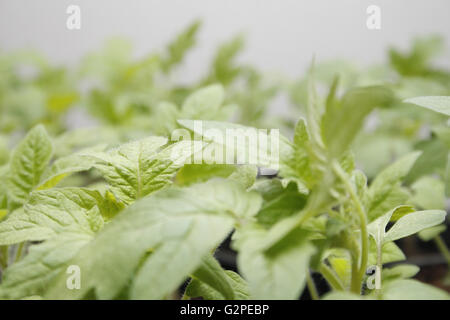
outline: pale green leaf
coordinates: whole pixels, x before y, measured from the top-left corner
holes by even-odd
[[[401,188],[401,181],[406,176],[416,160],[419,156],[421,152],[415,152],[402,157],[378,174],[368,189],[368,198],[366,206],[368,213],[369,220],[372,221],[384,214],[391,209],[406,202],[410,195],[405,190]]]
[[[420,97],[418,97],[410,98],[403,101],[405,102],[414,104],[434,111],[440,113],[450,116],[450,96],[424,96]]]
[[[434,226],[423,230],[418,233],[419,238],[424,241],[429,241],[433,239],[446,230],[446,226],[443,224],[435,226]]]
[[[184,141],[164,147],[167,143],[167,139],[162,137],[151,137],[128,143],[121,146],[108,152],[98,153],[87,153],[86,157],[97,159],[94,166],[99,170],[108,182],[113,193],[119,197],[123,202],[128,203],[145,196],[172,183],[172,179],[180,167],[185,164],[185,160],[191,156],[193,149],[188,141]],[[176,148],[179,152],[176,158],[172,152]]]
[[[207,284],[196,279],[192,279],[187,288],[186,289],[186,294],[190,297],[194,298],[201,297],[206,300],[224,300],[225,298],[221,293],[217,291]],[[249,299],[250,295],[247,283],[236,273],[230,270],[226,270],[224,271],[228,278],[230,282],[234,292],[235,300],[245,300]]]
[[[75,228],[86,233],[91,230],[91,225],[87,217],[87,212],[102,202],[102,197],[97,191],[81,188],[62,188],[33,192],[28,203],[21,209],[16,210],[5,220],[0,223],[0,245],[7,245],[27,241],[39,241],[48,239],[61,232],[68,227]]]
[[[92,234],[86,234],[69,230],[60,234],[55,237],[40,244],[31,246],[29,252],[23,259],[6,269],[0,289],[0,297],[8,299],[16,299],[23,298],[34,295],[43,295],[48,288],[52,280],[61,272],[66,272],[67,264],[77,253],[78,251],[92,239]],[[85,276],[82,271],[81,277]]]
[[[314,247],[306,241],[304,231],[297,229],[284,239],[286,240],[270,250],[270,253],[266,252],[264,245],[267,237],[267,232],[263,230],[254,230],[250,231],[248,236],[244,235],[244,239],[239,239],[238,268],[243,274],[244,278],[248,281],[252,299],[298,299],[304,287],[310,259],[315,251]]]
[[[60,274],[53,288],[46,293],[46,297],[62,299],[82,297],[93,289],[98,299],[110,299],[116,297],[122,289],[129,285],[129,298],[134,299],[161,299],[178,287],[188,275],[197,269],[203,257],[219,244],[232,229],[234,218],[254,215],[260,207],[260,197],[254,193],[247,193],[233,182],[221,180],[213,180],[203,184],[194,185],[188,188],[169,188],[139,200],[123,211],[100,231],[95,239],[81,250],[70,263],[78,265],[84,271],[80,290],[68,291],[65,286],[65,274]],[[131,285],[129,282],[135,273]]]
[[[214,116],[218,111],[224,100],[225,94],[223,87],[220,85],[211,85],[200,89],[196,91],[187,97],[182,106],[182,114],[185,119],[200,119],[211,120],[214,118],[208,118],[208,114]]]
[[[8,183],[8,195],[13,203],[23,204],[28,198],[31,191],[40,183],[41,177],[52,155],[52,144],[43,125],[38,125],[31,130],[15,149],[10,160],[10,177]]]
[[[450,300],[450,295],[446,292],[437,288],[420,282],[415,280],[407,279],[400,279],[394,281],[388,282],[382,289],[382,296],[383,300]]]
[[[446,212],[441,210],[427,210],[425,211],[420,211],[411,213],[404,216],[399,219],[389,230],[385,235],[384,241],[393,241],[398,239],[403,238],[427,228],[437,225],[441,223],[445,220]]]

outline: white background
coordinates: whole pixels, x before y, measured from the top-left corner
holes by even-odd
[[[320,61],[330,58],[341,57],[365,64],[384,61],[389,44],[407,48],[412,36],[438,33],[445,37],[448,51],[450,40],[450,0],[386,0],[382,1],[350,0],[316,0],[312,1],[288,0],[86,0],[0,0],[0,50],[11,50],[25,48],[37,48],[56,63],[76,63],[83,54],[101,47],[105,39],[118,35],[126,36],[133,41],[136,55],[140,56],[151,50],[160,49],[179,31],[196,18],[201,18],[204,23],[200,33],[198,46],[189,55],[178,76],[186,81],[199,77],[205,69],[214,49],[220,43],[241,32],[245,33],[247,40],[246,49],[241,59],[252,63],[266,71],[283,73],[293,77],[300,75],[308,65],[313,55]],[[380,6],[382,15],[382,29],[376,31],[366,29],[366,9],[371,3]],[[66,7],[74,3],[81,7],[81,30],[70,31],[66,29]],[[440,62],[449,65],[448,54]]]

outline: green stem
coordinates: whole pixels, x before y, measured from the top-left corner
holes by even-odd
[[[446,245],[441,236],[440,237],[439,235],[435,237],[434,240],[438,248],[439,249],[446,260],[448,265],[450,266],[450,252]]]
[[[316,288],[310,273],[309,270],[306,275],[307,286],[311,297],[314,300],[318,300],[320,299]]]
[[[351,275],[351,291],[357,294],[361,294],[361,281],[359,275],[358,257],[352,256]]]
[[[362,280],[366,271],[368,261],[369,245],[369,241],[367,227],[367,219],[366,214],[361,202],[349,180],[346,173],[337,162],[333,162],[333,168],[338,177],[341,179],[355,206],[360,222],[362,247],[361,254],[361,262],[359,272],[354,274],[358,279],[352,279],[352,291],[356,292],[360,294]]]
[[[16,254],[14,261],[14,262],[18,262],[20,259],[22,255],[23,247],[24,249],[25,242],[23,242],[19,244],[17,249]]]
[[[344,286],[341,281],[332,269],[326,265],[327,264],[322,263],[319,269],[319,271],[326,280],[330,285],[332,289],[342,291],[344,290]]]
[[[1,250],[1,255],[2,259],[0,259],[1,266],[4,271],[8,266],[9,255],[8,246],[0,246]]]

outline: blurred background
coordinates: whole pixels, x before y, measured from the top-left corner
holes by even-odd
[[[188,81],[199,78],[207,69],[205,62],[211,59],[217,46],[241,32],[246,36],[246,46],[239,58],[245,62],[249,62],[266,72],[281,72],[293,77],[303,73],[314,54],[318,61],[341,57],[364,64],[384,61],[386,48],[392,45],[406,49],[414,36],[439,33],[444,39],[448,53],[450,42],[450,2],[446,0],[376,0],[342,0],[338,1],[322,0],[309,1],[293,0],[246,0],[242,1],[204,0],[81,0],[0,0],[0,49],[7,51],[26,48],[37,49],[55,62],[65,64],[75,63],[86,53],[99,49],[105,40],[113,36],[124,36],[132,41],[135,55],[139,57],[153,50],[158,50],[195,19],[201,19],[204,24],[198,34],[196,47],[190,51],[176,77],[180,81]],[[71,3],[81,7],[81,30],[68,30],[66,26],[66,9]],[[381,8],[381,30],[370,30],[366,27],[367,7],[374,4]],[[435,62],[450,65],[448,55]]]

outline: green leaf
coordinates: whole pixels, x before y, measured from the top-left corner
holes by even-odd
[[[208,121],[208,115],[215,116],[223,102],[225,97],[225,93],[223,87],[220,85],[211,85],[200,89],[196,91],[187,97],[182,106],[182,114],[185,119],[204,119]],[[214,118],[210,118],[211,121]]]
[[[412,206],[399,206],[372,222],[368,226],[368,232],[376,241],[377,245],[381,245],[387,242],[397,240],[409,236],[422,230],[439,224],[445,220],[446,212],[442,210],[429,210],[413,212]],[[386,227],[390,220],[396,220],[395,224],[386,232]],[[399,220],[394,218],[395,215],[400,216]]]
[[[33,192],[28,203],[21,209],[16,210],[5,220],[0,223],[0,245],[8,245],[25,241],[41,241],[52,237],[68,228],[80,230],[84,233],[91,232],[91,225],[87,217],[88,211],[99,205],[102,201],[102,197],[97,191],[81,188],[63,188],[41,191],[37,191]]]
[[[424,175],[431,175],[436,174],[440,175],[445,169],[449,152],[449,149],[444,142],[439,139],[432,139],[428,140],[420,141],[415,147],[423,152],[421,154],[414,164],[410,170],[404,181],[406,184],[410,184],[419,178]]]
[[[206,289],[206,294],[211,296],[215,294],[222,297],[227,300],[231,300],[236,299],[235,291],[232,285],[233,283],[217,261],[210,255],[204,257],[200,266],[192,275],[193,279],[186,290],[187,295],[193,297],[197,297],[197,295],[189,295],[192,294],[196,294],[194,290],[200,291],[198,289]],[[188,288],[193,285],[196,289],[190,289]]]
[[[293,147],[285,150],[288,151],[280,156],[280,168],[279,175],[284,178],[296,180],[299,179],[299,185],[311,188],[318,175],[311,161],[310,149],[313,147],[310,144],[310,140],[305,121],[301,118],[296,125],[294,134]]]
[[[391,281],[394,279],[399,279],[397,278],[405,279],[414,277],[420,270],[420,268],[414,265],[402,264],[403,265],[399,265],[389,268],[384,268],[382,272],[383,281]]]
[[[81,290],[68,291],[65,286],[65,274],[60,274],[53,288],[46,293],[45,297],[62,299],[82,297],[93,289],[98,299],[110,299],[116,297],[122,289],[129,286],[129,298],[134,299],[161,299],[174,290],[200,265],[202,258],[220,243],[232,229],[235,218],[243,219],[247,216],[254,216],[260,207],[260,197],[254,193],[248,193],[232,182],[221,180],[213,180],[203,184],[194,185],[188,188],[169,188],[139,200],[123,211],[100,231],[94,240],[84,247],[70,263],[78,265],[83,271]]]
[[[176,182],[178,185],[185,186],[192,184],[206,181],[214,177],[222,177],[224,178],[230,176],[234,172],[235,172],[237,167],[235,165],[217,164],[187,164],[180,169],[176,176]]]
[[[256,181],[258,173],[258,170],[256,166],[250,165],[240,165],[242,166],[238,166],[236,170],[228,177],[230,180],[234,181],[242,186],[246,189],[250,188]]]
[[[92,234],[71,231],[67,231],[40,244],[31,246],[28,253],[23,259],[6,269],[0,289],[0,297],[7,299],[18,299],[34,295],[43,295],[48,288],[52,280],[61,272],[65,273],[69,261],[76,255],[78,251],[92,239]],[[82,272],[81,277],[85,276]]]
[[[450,295],[444,291],[437,288],[420,282],[415,280],[405,279],[400,279],[394,281],[388,282],[382,289],[382,296],[383,300],[450,300]]]
[[[406,176],[416,160],[419,156],[421,152],[413,152],[399,159],[378,174],[368,189],[368,199],[366,205],[368,213],[369,221],[372,221],[384,214],[391,209],[406,202],[410,196],[405,190],[401,188],[401,181]]]
[[[38,125],[31,130],[15,149],[10,160],[10,177],[8,183],[9,188],[8,195],[13,203],[22,204],[28,199],[30,193],[40,182],[41,177],[52,155],[52,144],[43,125]]]
[[[177,120],[180,125],[190,130],[207,142],[213,142],[207,147],[209,148],[206,157],[204,151],[204,157],[209,159],[207,155],[213,152],[213,148],[219,148],[223,156],[220,163],[235,164],[245,164],[254,165],[262,167],[278,169],[280,156],[286,149],[290,149],[291,145],[287,139],[276,131],[268,131],[226,122],[214,121]]]
[[[445,209],[445,189],[444,183],[440,180],[436,178],[429,176],[425,176],[416,181],[411,187],[414,193],[411,200],[413,204],[423,209]]]
[[[78,172],[86,171],[92,168],[95,163],[94,159],[83,156],[83,153],[95,150],[100,151],[104,150],[104,146],[100,146],[95,148],[89,149],[70,155],[60,158],[53,162],[51,166],[43,173],[42,181],[36,189],[41,190],[51,188],[55,186],[65,178],[71,174]]]
[[[399,219],[389,230],[385,235],[384,241],[393,241],[398,239],[403,238],[427,228],[434,226],[441,223],[445,220],[446,212],[442,210],[427,210],[425,211],[420,211],[411,213],[404,216]]]
[[[446,226],[443,224],[442,225],[438,225],[433,227],[427,228],[423,230],[418,233],[419,238],[423,241],[429,241],[433,239],[446,230]]]
[[[347,92],[339,102],[328,105],[323,117],[321,129],[325,144],[326,144],[331,155],[339,156],[350,147],[353,140],[363,125],[365,117],[376,107],[385,107],[390,105],[394,99],[393,94],[388,88],[381,86],[371,86],[369,87],[361,87],[352,89]]]
[[[406,257],[400,248],[393,242],[387,242],[382,245],[382,264],[394,262],[402,261],[406,259]],[[371,237],[370,242],[368,264],[373,266],[377,264],[377,247],[374,239]]]
[[[221,293],[212,288],[212,287],[201,281],[196,279],[192,279],[186,289],[186,295],[193,298],[200,297],[206,300],[224,300],[225,298]],[[229,283],[230,282],[234,292],[235,300],[249,300],[250,295],[247,283],[236,273],[230,270],[226,270],[224,271],[228,279]]]
[[[306,203],[306,197],[298,192],[297,186],[293,183],[289,183],[287,186],[283,186],[281,181],[277,179],[272,179],[268,180],[263,180],[256,183],[252,190],[259,192],[262,196],[264,201],[263,202],[262,207],[257,216],[258,221],[265,226],[271,226],[282,219],[292,215],[302,209]]]
[[[292,232],[278,245],[269,252],[265,251],[265,243],[267,236],[267,231],[254,229],[249,231],[247,235],[243,235],[239,240],[238,267],[248,282],[252,299],[298,299],[304,287],[310,259],[315,251],[314,247],[306,241],[304,230],[297,229]]]
[[[196,36],[201,25],[201,21],[195,21],[190,25],[171,42],[168,46],[167,51],[167,57],[164,58],[162,62],[162,69],[167,73],[175,66],[181,62],[190,48],[194,47],[196,40]]]
[[[440,113],[450,116],[450,96],[423,96],[421,97],[417,97],[404,100],[404,102],[414,104],[434,111]]]
[[[191,145],[188,141],[184,141],[164,147],[167,143],[167,139],[162,137],[151,137],[128,143],[110,151],[101,153],[97,152],[86,153],[86,157],[96,160],[94,166],[99,170],[110,185],[112,192],[120,198],[124,203],[130,203],[137,199],[145,196],[172,183],[172,179],[180,167],[184,165],[186,159],[191,156]],[[177,147],[180,152],[176,159],[173,157],[172,150]]]

